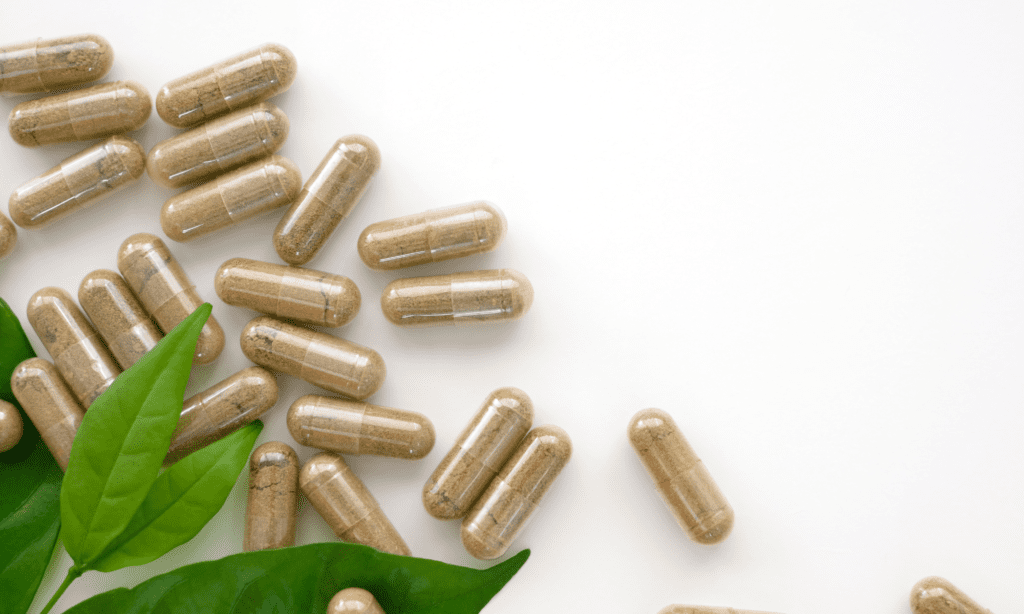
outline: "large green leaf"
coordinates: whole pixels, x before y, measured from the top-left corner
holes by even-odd
[[[482,571],[429,560],[382,553],[366,546],[344,543],[325,543],[296,547],[237,554],[219,560],[189,565],[151,579],[131,589],[116,589],[89,599],[68,610],[65,614],[135,614],[180,612],[305,614],[325,611],[332,596],[344,588],[355,586],[371,591],[387,614],[471,614],[479,612],[525,563],[530,553],[526,549],[504,562]]]

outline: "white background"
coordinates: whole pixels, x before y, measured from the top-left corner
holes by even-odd
[[[272,100],[291,117],[291,134],[282,152],[308,176],[337,137],[356,132],[372,136],[384,155],[382,168],[360,204],[309,266],[350,276],[364,295],[358,318],[336,334],[377,349],[387,361],[388,379],[372,402],[426,413],[436,426],[437,444],[426,460],[414,462],[351,456],[350,460],[416,555],[481,568],[460,545],[457,524],[433,520],[419,503],[421,486],[489,391],[506,384],[523,388],[535,401],[537,421],[566,428],[574,440],[575,455],[510,553],[529,546],[533,556],[485,612],[655,612],[669,603],[709,604],[796,614],[909,614],[908,591],[924,575],[944,575],[995,613],[1021,611],[1024,568],[1024,386],[1024,5],[1012,2],[544,2],[501,5],[479,2],[157,3],[112,7],[80,2],[5,2],[0,12],[0,43],[90,31],[106,36],[118,54],[109,79],[135,78],[155,94],[163,83],[263,42],[280,42],[295,52],[301,69],[290,91]],[[383,319],[377,297],[394,275],[372,272],[356,256],[356,237],[370,222],[477,199],[489,199],[505,210],[510,230],[502,247],[490,254],[414,269],[416,275],[494,267],[519,268],[536,286],[534,309],[517,323],[466,329],[400,330]],[[74,292],[86,272],[114,267],[117,246],[134,231],[160,232],[158,210],[172,193],[144,179],[115,197],[44,229],[20,232],[16,251],[0,263],[0,293],[23,319],[29,295],[48,284]],[[736,529],[723,544],[707,548],[688,541],[660,500],[624,436],[630,415],[651,405],[671,412],[736,509]],[[185,245],[168,243],[228,333],[228,344],[219,361],[194,370],[189,395],[247,366],[236,339],[253,312],[227,306],[213,292],[213,274],[223,261],[238,254],[277,262],[270,238],[278,213]],[[67,592],[58,609],[185,564],[240,551],[246,487],[243,475],[222,511],[193,541],[153,564],[110,574],[88,573]],[[6,194],[82,146],[26,149],[0,137],[0,191]],[[314,387],[280,375],[281,397],[260,440],[292,441],[284,425],[287,406]],[[326,524],[303,501],[297,543],[334,540]],[[148,148],[176,133],[155,115],[135,136]],[[62,552],[43,584],[33,612],[53,593],[71,562]],[[0,99],[2,113],[24,98]]]

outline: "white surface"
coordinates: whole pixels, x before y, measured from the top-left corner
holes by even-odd
[[[362,312],[337,334],[375,348],[387,360],[388,380],[372,402],[424,412],[436,425],[437,446],[419,463],[353,456],[352,463],[417,556],[483,568],[461,548],[456,524],[432,520],[419,503],[422,484],[489,391],[505,384],[524,388],[536,403],[537,422],[562,425],[574,438],[575,455],[510,553],[529,546],[534,555],[485,612],[655,612],[669,603],[722,605],[795,614],[909,614],[909,588],[924,575],[944,575],[995,613],[1021,611],[1024,567],[1024,387],[1024,36],[1024,6],[1011,2],[718,3],[548,2],[517,4],[325,2],[311,5],[193,2],[98,8],[94,2],[5,3],[0,20],[0,42],[89,31],[105,35],[118,53],[110,79],[133,78],[150,88],[268,40],[286,44],[299,59],[300,75],[289,92],[272,100],[289,114],[293,130],[282,152],[308,176],[337,137],[358,131],[372,137],[383,151],[383,167],[364,199],[310,266],[349,275],[364,293]],[[354,244],[362,228],[381,219],[482,198],[498,203],[509,219],[508,239],[495,253],[413,270],[414,274],[510,266],[530,276],[537,293],[532,311],[518,323],[471,329],[400,330],[383,319],[377,297],[394,275],[372,272],[359,261]],[[115,251],[130,232],[159,232],[158,209],[172,193],[146,180],[111,199],[43,230],[20,232],[17,251],[0,263],[0,293],[23,318],[29,295],[46,284],[74,291],[87,271],[115,267]],[[695,545],[676,527],[624,437],[629,416],[648,405],[671,412],[737,511],[734,534],[716,548]],[[213,292],[213,273],[236,254],[277,261],[270,239],[278,214],[187,244],[170,246],[228,333],[228,346],[216,364],[195,370],[190,395],[245,366],[237,335],[254,313],[224,305]],[[110,574],[88,573],[61,599],[59,610],[113,587],[128,586],[181,565],[239,551],[247,483],[244,476],[221,512],[195,540],[153,564]],[[0,137],[0,191],[7,192],[81,147],[23,148]],[[314,387],[281,375],[281,397],[260,440],[292,441],[283,420],[290,401]],[[322,520],[306,505],[300,516],[299,544],[334,539]],[[44,581],[33,612],[53,593],[71,562],[62,554]],[[137,137],[148,148],[176,132],[154,115]],[[20,99],[3,99],[4,114]]]

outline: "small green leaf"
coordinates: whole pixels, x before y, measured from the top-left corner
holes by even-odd
[[[136,364],[120,375],[108,389],[94,401],[83,419],[73,444],[61,494],[62,541],[80,571],[88,570],[125,529],[156,480],[184,402],[184,393],[198,336],[211,311],[211,307],[207,302],[176,327]]]
[[[217,560],[189,565],[151,579],[131,589],[120,588],[93,597],[68,610],[65,614],[144,614],[154,612],[216,612],[220,614],[246,614],[250,613],[303,614],[326,611],[329,601],[336,592],[353,585],[371,591],[387,614],[474,614],[480,611],[523,565],[530,554],[528,549],[489,569],[479,570],[428,560],[382,553],[366,546],[344,543],[324,543],[304,546],[237,554]]]
[[[129,566],[146,564],[193,538],[222,507],[247,462],[253,445],[263,427],[263,423],[257,420],[224,438],[185,457],[159,476],[127,527],[92,566],[95,570],[107,572]]]

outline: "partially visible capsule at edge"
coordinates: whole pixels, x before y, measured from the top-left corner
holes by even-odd
[[[0,453],[8,451],[17,445],[23,436],[24,428],[23,422],[20,411],[12,404],[4,400],[0,400]]]
[[[247,552],[286,547],[294,545],[297,516],[299,462],[295,451],[287,444],[275,440],[261,445],[252,452],[249,463],[249,484],[243,543],[243,551]]]
[[[80,141],[107,137],[135,130],[143,126],[150,116],[152,104],[148,91],[139,83],[132,81],[119,81],[96,85],[83,89],[21,103],[15,106],[10,113],[8,125],[11,136],[20,145],[32,147],[54,143]]]
[[[51,91],[55,89],[73,86],[98,80],[108,73],[113,64],[114,52],[108,41],[100,36],[91,33],[54,39],[39,39],[0,47],[0,93],[30,93]]]
[[[910,597],[910,604],[914,614],[993,614],[988,610],[984,608],[947,580],[936,576],[921,579],[912,589]]]
[[[375,405],[367,403],[313,395],[305,395],[296,400],[289,409],[287,416],[287,427],[297,442],[304,445],[339,453],[356,455],[365,454],[406,459],[420,459],[427,455],[434,446],[435,436],[433,425],[427,417],[420,413]]]
[[[740,610],[724,607],[698,606],[673,604],[665,607],[657,614],[774,614],[769,612],[745,610]]]
[[[158,343],[162,335],[145,310],[139,303],[122,277],[113,271],[102,269],[87,274],[80,284],[78,292],[79,302],[122,369],[130,368]]]
[[[518,319],[524,315],[532,305],[534,292],[529,280],[521,273],[511,269],[464,272],[438,276],[407,278],[392,281],[384,290],[381,301],[383,313],[393,324],[404,326],[427,326],[454,325]]]
[[[328,603],[327,614],[385,614],[382,608],[370,592],[362,588],[353,587],[340,590]]]
[[[39,358],[31,358],[19,364],[15,369],[11,378],[12,392],[39,433],[43,441],[62,470],[66,470],[74,438],[84,416],[85,411],[75,398],[55,367],[46,360]]]
[[[6,215],[0,212],[0,258],[4,257],[13,251],[17,241],[17,232],[16,227]]]

